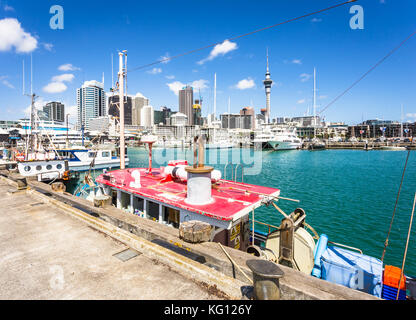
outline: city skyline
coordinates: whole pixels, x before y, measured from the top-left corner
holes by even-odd
[[[210,6],[197,4],[181,13],[175,6],[175,2],[167,3],[155,14],[152,4],[127,2],[123,9],[96,8],[91,4],[86,4],[85,12],[76,12],[78,1],[63,4],[65,15],[64,30],[51,30],[49,24],[51,3],[37,4],[14,1],[0,1],[0,38],[10,41],[10,46],[0,46],[0,93],[3,97],[0,109],[3,120],[13,120],[24,117],[31,101],[22,95],[22,60],[26,60],[26,89],[30,88],[30,54],[34,55],[33,90],[40,97],[37,102],[38,109],[51,100],[62,102],[70,114],[76,115],[76,89],[85,81],[101,79],[105,74],[105,91],[109,92],[111,80],[117,76],[117,50],[127,50],[129,59],[128,70],[138,66],[222,40],[221,44],[191,55],[128,73],[128,93],[133,95],[140,92],[151,100],[156,111],[162,106],[174,107],[179,112],[178,92],[183,86],[190,85],[203,96],[202,116],[213,112],[214,73],[217,73],[217,116],[228,111],[228,98],[231,97],[231,113],[237,113],[244,106],[253,106],[257,115],[266,105],[263,82],[266,68],[266,48],[269,48],[270,70],[274,83],[272,89],[271,118],[301,116],[313,107],[313,68],[317,67],[318,112],[366,71],[384,55],[400,43],[414,28],[410,13],[416,6],[408,0],[393,5],[391,1],[357,1],[364,8],[365,26],[363,30],[352,30],[349,25],[351,4],[308,18],[237,40],[225,40],[231,35],[239,34],[333,5],[332,1],[299,2],[299,6],[282,2],[268,3],[269,11],[257,3],[241,2],[241,6],[246,9],[227,23],[224,18],[233,12],[232,1],[223,4],[221,12],[214,10],[217,2],[210,2]],[[416,121],[415,94],[409,84],[414,82],[416,68],[411,55],[416,41],[410,41],[323,114],[327,121],[344,121],[351,124],[374,118],[397,120],[401,118],[400,105],[404,104],[404,121]],[[7,40],[1,32],[14,28],[22,34],[22,39]],[[152,13],[148,18],[133,19],[131,14],[137,6]],[[172,27],[171,34],[166,34],[172,23],[173,13],[181,14],[176,19],[189,15],[189,19]],[[103,21],[111,15],[120,21],[110,28]],[[218,25],[209,25],[208,29],[195,20],[210,21],[219,20]],[[387,20],[393,14],[399,14],[403,17],[394,21]],[[201,12],[198,20],[192,15],[193,11]],[[111,55],[114,55],[114,70],[111,70]],[[85,33],[85,28],[91,28],[91,33]],[[71,123],[75,123],[76,117],[71,117]]]

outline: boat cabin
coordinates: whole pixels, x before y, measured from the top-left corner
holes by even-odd
[[[221,179],[213,168],[204,166],[197,167],[189,166],[186,161],[171,161],[167,167],[155,169],[139,168],[112,171],[99,176],[96,181],[106,195],[111,196],[114,205],[118,208],[130,213],[178,228],[182,222],[196,220],[208,223],[212,226],[211,241],[219,242],[227,246],[245,251],[250,244],[250,228],[249,217],[252,212],[270,199],[276,199],[280,194],[280,189],[271,188]]]

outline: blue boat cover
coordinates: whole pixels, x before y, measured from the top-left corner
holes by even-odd
[[[323,254],[321,258],[322,275],[322,279],[370,294],[381,298],[382,288],[382,274],[383,270],[381,260],[352,251],[342,248],[329,246]]]

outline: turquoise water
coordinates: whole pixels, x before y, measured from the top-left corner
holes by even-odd
[[[406,158],[408,152],[346,150],[304,151],[285,151],[277,152],[255,151],[248,149],[234,149],[218,151],[207,150],[206,162],[222,172],[227,162],[239,163],[241,158],[246,164],[248,174],[244,175],[244,182],[280,188],[281,196],[301,200],[297,203],[280,200],[279,205],[287,214],[298,207],[303,208],[307,215],[306,221],[316,229],[319,234],[326,233],[331,241],[359,248],[367,255],[381,258],[385,239],[387,235]],[[411,152],[385,259],[385,263],[401,267],[416,187],[416,154]],[[153,149],[153,167],[163,166],[171,159],[186,159],[192,162],[193,154],[191,150],[169,149]],[[405,269],[406,274],[416,276],[416,225],[411,234]],[[275,209],[262,207],[256,210],[256,220],[279,226],[282,217]],[[133,148],[128,150],[130,161],[129,167],[142,167],[148,165],[148,152],[143,149]],[[228,166],[227,178],[231,180],[231,166]],[[241,168],[237,168],[237,178],[241,181]]]

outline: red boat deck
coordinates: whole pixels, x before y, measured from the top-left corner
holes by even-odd
[[[261,202],[264,197],[276,197],[280,195],[280,189],[247,184],[225,180],[221,180],[212,187],[212,194],[213,202],[206,205],[190,205],[185,202],[187,191],[187,185],[185,182],[169,181],[166,177],[161,169],[153,169],[151,174],[146,173],[147,169],[141,168],[139,169],[129,169],[112,171],[101,175],[96,179],[97,183],[105,185],[146,198],[165,203],[172,206],[224,221],[230,221],[237,215],[247,213],[261,205]],[[131,175],[132,171],[140,170],[140,180],[141,188],[136,188],[130,187],[130,183],[135,180]]]

